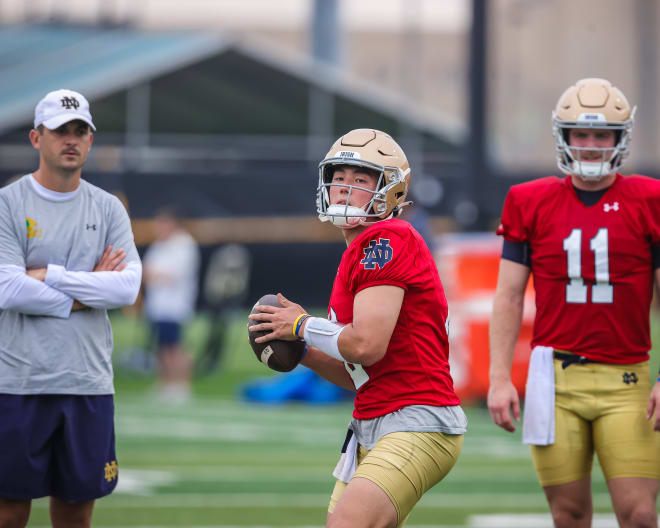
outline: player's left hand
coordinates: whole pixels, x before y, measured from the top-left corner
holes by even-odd
[[[654,419],[654,431],[660,432],[660,381],[658,381],[653,388],[650,395],[648,404],[647,413],[647,419]]]
[[[271,331],[271,333],[255,339],[256,343],[261,343],[276,339],[288,341],[294,341],[297,339],[293,333],[293,324],[299,315],[306,313],[304,309],[299,305],[290,301],[279,292],[277,296],[280,303],[281,307],[265,305],[259,305],[254,308],[260,313],[248,315],[250,320],[258,323],[249,327],[251,331]]]
[[[77,300],[74,300],[73,302],[71,311],[73,312],[85,310],[90,310],[91,308]]]
[[[44,282],[46,276],[47,268],[36,268],[38,269],[34,269],[26,270],[26,274],[31,277],[37,280]]]

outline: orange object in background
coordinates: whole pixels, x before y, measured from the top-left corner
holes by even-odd
[[[438,240],[438,246],[435,252],[436,260],[449,305],[450,365],[456,391],[465,403],[486,399],[489,385],[489,325],[498,274],[502,243],[502,239],[492,233],[442,235]],[[512,380],[520,395],[524,395],[529,359],[535,309],[533,289],[531,279],[527,287],[521,332],[517,342],[512,365]]]

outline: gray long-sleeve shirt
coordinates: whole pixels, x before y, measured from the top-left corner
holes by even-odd
[[[113,343],[107,309],[133,303],[139,290],[141,275],[141,266],[126,210],[116,197],[82,180],[77,190],[71,193],[56,193],[39,186],[32,176],[28,175],[0,190],[0,393],[21,394],[110,394],[114,393],[111,359]],[[126,252],[127,267],[124,271],[92,272],[108,245]],[[46,282],[41,282],[26,275],[24,270],[48,267]],[[93,308],[71,313],[74,298]]]

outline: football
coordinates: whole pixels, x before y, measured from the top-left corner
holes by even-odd
[[[264,331],[255,331],[253,332],[248,330],[249,336],[249,341],[257,359],[273,370],[280,372],[287,372],[292,370],[298,365],[304,353],[305,345],[305,341],[295,341],[273,340],[263,343],[256,343],[255,339],[270,332]],[[255,309],[257,305],[281,306],[276,295],[272,294],[268,294],[261,297],[252,309],[251,314],[258,313]],[[255,321],[249,321],[249,324],[255,324]]]

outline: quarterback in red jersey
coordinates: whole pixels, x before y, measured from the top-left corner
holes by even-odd
[[[650,332],[649,315],[654,283],[660,284],[660,181],[639,175],[622,176],[618,171],[627,155],[634,114],[623,93],[604,79],[581,79],[561,95],[552,119],[559,168],[567,177],[549,177],[511,187],[506,198],[498,231],[504,240],[490,333],[491,362],[488,407],[495,423],[509,432],[515,430],[510,412],[519,420],[519,398],[510,378],[512,357],[521,322],[524,292],[530,273],[534,276],[536,311],[523,426],[523,441],[531,445],[533,460],[557,527],[591,527],[592,509],[590,477],[594,450],[598,455],[619,524],[623,527],[657,527],[656,505],[660,476],[660,379],[651,387],[649,367]]]
[[[335,528],[363,526],[400,527],[421,496],[448,473],[459,455],[467,422],[453,388],[448,359],[448,307],[431,252],[418,232],[409,223],[395,218],[406,203],[411,171],[402,149],[389,135],[373,129],[356,129],[339,138],[320,165],[317,204],[320,219],[341,227],[347,244],[335,280],[326,319],[310,316],[298,305],[279,295],[283,308],[261,306],[250,318],[254,323],[250,330],[272,332],[259,340],[305,338],[308,351],[302,363],[333,383],[356,391],[355,408],[339,462],[333,474],[337,479],[328,510],[327,526]]]

